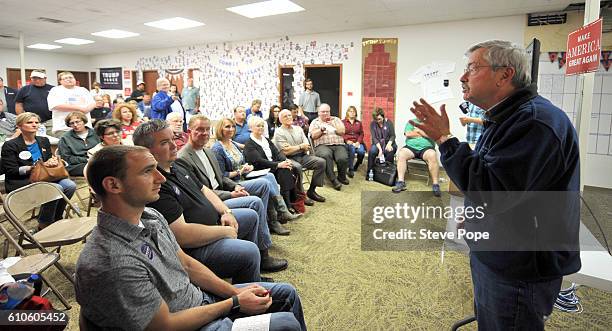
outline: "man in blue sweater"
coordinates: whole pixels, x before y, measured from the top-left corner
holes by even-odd
[[[160,78],[156,81],[158,91],[153,98],[151,110],[149,120],[158,119],[165,120],[166,116],[172,111],[172,105],[178,98],[177,96],[169,94],[170,84],[169,80],[165,78]]]
[[[485,110],[484,130],[474,150],[451,135],[444,105],[440,107],[440,114],[423,99],[413,103],[412,111],[422,123],[414,123],[439,145],[442,163],[449,176],[466,197],[466,205],[477,204],[485,207],[485,216],[480,222],[468,221],[464,230],[473,232],[485,228],[492,233],[488,243],[468,241],[477,321],[480,330],[544,330],[545,319],[550,315],[564,276],[578,271],[581,266],[578,243],[580,205],[579,200],[579,157],[577,136],[571,122],[563,111],[538,94],[536,85],[531,83],[529,58],[521,47],[506,41],[492,40],[473,45],[468,51],[469,61],[461,80],[464,99]]]

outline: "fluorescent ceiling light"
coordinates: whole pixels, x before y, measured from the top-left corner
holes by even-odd
[[[90,40],[75,38],[65,38],[63,39],[55,40],[55,42],[60,43],[68,44],[73,45],[82,45],[94,43],[94,41]]]
[[[132,37],[139,36],[139,35],[140,34],[131,32],[115,29],[110,29],[112,30],[108,30],[92,33],[91,34],[95,36],[110,38],[116,39]]]
[[[203,23],[192,20],[180,17],[170,18],[151,22],[145,23],[145,25],[161,29],[168,30],[177,30],[191,28],[206,25]]]
[[[36,49],[50,50],[55,49],[62,48],[62,46],[48,44],[40,43],[36,43],[38,44],[33,44],[26,47]]]
[[[288,0],[269,0],[271,1],[266,1],[244,5],[227,8],[225,9],[227,10],[246,17],[251,18],[255,18],[275,15],[288,13],[295,12],[304,11],[305,9],[294,3]]]

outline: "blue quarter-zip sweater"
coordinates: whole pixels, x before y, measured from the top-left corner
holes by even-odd
[[[466,222],[466,230],[472,230],[485,228],[498,233],[488,245],[468,242],[473,256],[503,277],[528,281],[550,279],[578,271],[581,265],[578,247],[578,237],[580,220],[579,187],[579,156],[577,135],[567,115],[548,100],[538,95],[536,85],[519,90],[486,113],[484,131],[473,151],[467,143],[461,143],[455,138],[448,140],[440,146],[442,164],[449,176],[469,201],[481,202],[496,197],[496,204],[490,205],[485,222]],[[494,195],[490,191],[508,192]],[[532,193],[548,191],[551,193]]]

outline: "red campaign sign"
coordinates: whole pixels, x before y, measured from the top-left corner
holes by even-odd
[[[123,71],[124,73],[124,79],[127,80],[131,79],[131,74],[130,70],[125,70]]]
[[[599,60],[601,48],[602,26],[601,18],[573,32],[568,35],[566,59],[566,75],[571,75],[597,71],[599,64]]]

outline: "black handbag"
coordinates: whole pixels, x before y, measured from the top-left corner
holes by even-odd
[[[396,180],[397,174],[397,170],[396,165],[392,162],[388,162],[382,163],[376,162],[373,169],[373,179],[377,182],[389,186],[394,186]]]

